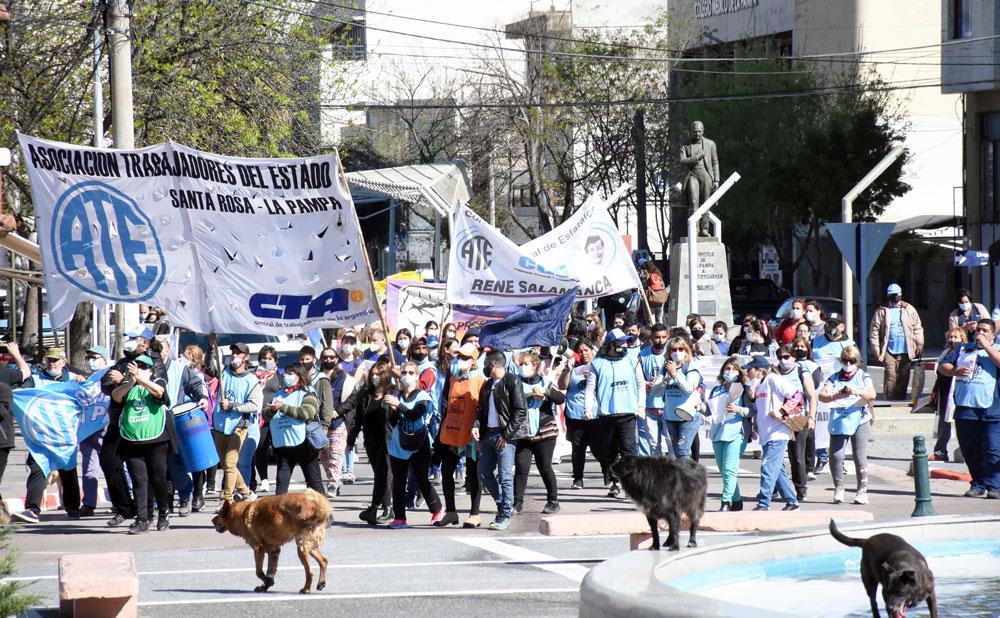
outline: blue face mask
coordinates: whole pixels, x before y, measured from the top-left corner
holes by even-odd
[[[728,383],[733,383],[737,381],[739,376],[738,372],[733,371],[723,373],[723,379]]]
[[[292,387],[298,385],[298,376],[290,373],[283,374],[283,382],[286,387]]]

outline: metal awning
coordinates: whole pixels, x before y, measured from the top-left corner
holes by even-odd
[[[354,193],[374,192],[432,210],[443,216],[448,216],[456,203],[466,204],[470,198],[469,188],[462,170],[456,164],[423,164],[346,173],[352,192],[357,202],[359,196]]]
[[[961,227],[965,217],[949,215],[922,215],[920,216],[912,217],[895,222],[895,226],[892,233],[893,235],[912,231],[937,229],[951,227]]]

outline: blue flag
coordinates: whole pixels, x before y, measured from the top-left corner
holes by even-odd
[[[107,426],[109,420],[108,411],[108,399],[100,390],[100,380],[106,369],[92,375],[83,384],[75,381],[57,382],[48,382],[38,388],[17,389],[13,391],[13,406],[16,420],[23,436],[27,449],[46,476],[53,470],[76,468],[79,442]]]
[[[480,346],[503,350],[521,349],[536,345],[545,346],[559,345],[563,340],[568,317],[575,301],[579,288],[574,288],[561,296],[550,299],[543,303],[523,308],[501,320],[485,324],[481,327]]]

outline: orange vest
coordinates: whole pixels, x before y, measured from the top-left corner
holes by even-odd
[[[476,420],[479,394],[487,378],[477,374],[465,380],[452,380],[450,385],[447,406],[447,412],[440,429],[439,438],[441,443],[456,447],[464,447],[472,440],[471,431]]]

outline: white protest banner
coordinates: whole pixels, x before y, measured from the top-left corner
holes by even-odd
[[[467,207],[459,204],[453,211],[450,229],[451,246],[446,298],[449,303],[463,305],[533,305],[555,296],[560,296],[578,285],[575,280],[548,270],[526,256],[520,248]]]
[[[19,135],[30,178],[52,325],[59,328],[69,322],[78,302],[86,300],[130,303],[147,302],[164,308],[174,323],[199,332],[282,334],[370,321],[377,318],[352,199],[344,184],[336,154],[297,159],[246,159],[205,153],[172,142],[134,150],[94,149]]]
[[[592,299],[628,290],[643,287],[623,238],[607,210],[608,202],[593,193],[571,217],[548,233],[523,245],[521,249],[533,263],[541,264],[549,272],[580,281],[579,299]]]

